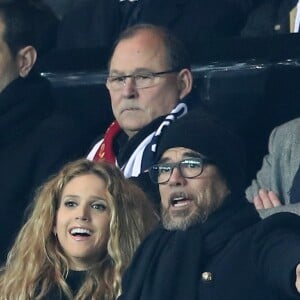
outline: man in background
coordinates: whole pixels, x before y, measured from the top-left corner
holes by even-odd
[[[116,164],[121,168],[126,177],[137,177],[152,164],[158,142],[161,135],[167,127],[188,112],[191,107],[197,104],[197,100],[191,98],[191,93],[193,81],[188,53],[184,45],[170,32],[164,28],[149,24],[140,24],[129,28],[123,32],[115,45],[112,56],[109,62],[109,73],[106,84],[110,94],[112,110],[115,120],[107,130],[103,138],[97,142],[87,157],[92,160],[106,160]]]
[[[76,126],[75,122],[62,115],[55,112],[55,102],[52,96],[52,91],[50,83],[35,71],[37,58],[53,47],[56,39],[57,20],[50,9],[38,1],[1,0],[0,5],[0,159],[1,171],[0,180],[1,184],[0,193],[0,262],[4,261],[8,250],[22,222],[25,210],[36,188],[53,173],[57,171],[66,162],[82,156],[86,153],[89,144],[94,138]]]

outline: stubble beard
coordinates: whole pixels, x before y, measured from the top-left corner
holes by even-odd
[[[216,210],[220,206],[216,202],[205,199],[200,199],[199,195],[197,199],[198,200],[194,200],[195,207],[191,208],[191,207],[184,208],[180,210],[174,212],[170,212],[170,210],[163,207],[161,207],[161,213],[162,223],[165,229],[170,230],[181,230],[183,231],[192,226],[200,223],[204,223],[212,212]]]
[[[224,197],[220,197],[220,200],[216,195],[212,196],[216,199],[208,199],[208,196],[200,193],[192,201],[194,202],[194,206],[181,209],[181,210],[170,212],[168,208],[161,207],[161,215],[162,223],[165,229],[170,230],[185,230],[190,227],[197,224],[205,222],[209,216],[211,214],[221,205],[226,195]]]

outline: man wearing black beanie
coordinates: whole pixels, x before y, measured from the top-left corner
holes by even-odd
[[[244,146],[240,138],[234,134],[218,119],[213,119],[213,116],[199,110],[191,111],[179,124],[175,124],[161,139],[158,144],[157,151],[156,160],[159,160],[163,153],[169,148],[182,147],[188,148],[200,153],[204,156],[209,157],[218,167],[230,188],[231,192],[234,192],[236,196],[241,197],[242,193],[244,194],[245,186],[245,176],[246,156]]]
[[[149,174],[153,182],[158,184],[161,200],[162,226],[149,235],[137,250],[132,262],[123,279],[123,293],[118,300],[194,300],[198,299],[225,300],[263,300],[268,299],[277,300],[300,299],[300,217],[289,213],[283,213],[261,220],[252,204],[248,203],[243,195],[244,185],[244,151],[239,139],[224,126],[208,116],[189,114],[170,126],[157,145],[157,155],[158,163],[149,168]]]

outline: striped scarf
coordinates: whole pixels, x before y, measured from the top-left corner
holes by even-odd
[[[187,113],[188,109],[186,103],[180,102],[163,120],[157,129],[145,138],[137,147],[128,160],[124,165],[120,167],[126,177],[135,177],[149,168],[154,162],[157,145],[161,136],[169,125]],[[95,155],[93,160],[99,161],[100,160],[104,160],[108,161],[117,165],[117,159],[115,154],[113,150],[113,144],[115,137],[119,134],[121,130],[120,126],[117,121],[114,121],[108,128],[105,133],[104,138],[100,146]]]

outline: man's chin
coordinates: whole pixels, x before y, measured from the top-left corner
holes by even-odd
[[[189,209],[182,209],[184,210],[180,210],[173,212],[167,211],[163,211],[162,214],[162,223],[165,229],[170,230],[183,230],[183,231],[192,226],[196,224],[201,223],[203,222],[202,217],[203,216],[196,211],[192,211]]]
[[[128,136],[132,136],[139,132],[142,129],[149,124],[139,123],[129,123],[131,124],[120,122],[119,123],[121,127],[125,132]]]

